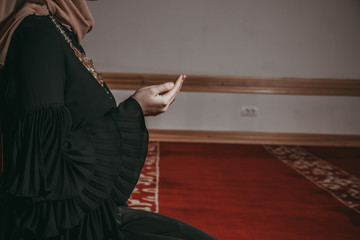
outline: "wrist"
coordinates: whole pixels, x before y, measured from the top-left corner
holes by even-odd
[[[144,111],[143,108],[143,107],[140,101],[138,100],[136,96],[133,96],[136,94],[132,94],[134,95],[131,95],[128,99],[132,101],[136,104],[143,115],[144,116],[146,116]]]

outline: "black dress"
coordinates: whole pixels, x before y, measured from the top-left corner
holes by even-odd
[[[33,15],[25,18],[15,32],[10,45],[4,67],[1,71],[1,111],[4,142],[4,171],[0,177],[0,240],[41,239],[72,240],[135,239],[215,239],[199,230],[179,221],[161,215],[127,208],[125,204],[136,184],[147,153],[148,135],[140,105],[131,97],[117,106],[112,95],[106,92],[77,58],[48,16],[40,17]],[[79,50],[83,51],[80,45],[76,44],[75,36],[68,30],[68,34]]]

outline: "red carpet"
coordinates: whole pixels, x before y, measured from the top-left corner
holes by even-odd
[[[147,160],[138,184],[129,202],[130,207],[157,212],[182,220],[202,229],[222,240],[258,239],[263,240],[281,239],[351,240],[360,239],[360,165],[360,148],[289,147],[283,146],[265,146],[217,144],[151,143]]]
[[[327,183],[329,178],[335,173],[339,177],[348,177],[341,172],[341,168],[354,177],[354,181],[360,177],[360,150],[352,148],[309,148],[299,149],[271,147],[266,149],[262,146],[247,145],[175,143],[160,143],[160,168],[152,172],[153,177],[159,174],[159,188],[150,187],[145,192],[153,192],[149,199],[156,199],[152,202],[155,206],[158,201],[159,212],[187,222],[204,230],[220,239],[227,240],[255,239],[264,240],[273,239],[340,240],[360,239],[360,214],[356,212],[356,208],[351,209],[334,197],[334,193],[323,187],[326,185],[318,185],[311,181],[309,172],[315,173],[317,179],[322,183]],[[352,193],[354,205],[359,196],[356,192],[359,187],[343,183],[347,186],[346,193]],[[334,172],[324,171],[329,168],[325,163],[329,163]],[[306,159],[306,165],[305,169],[303,164]],[[321,166],[321,172],[317,166]],[[140,203],[145,201],[140,199]]]

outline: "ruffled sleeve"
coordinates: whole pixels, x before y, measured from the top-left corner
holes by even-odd
[[[56,105],[46,106],[25,114],[16,124],[14,131],[8,133],[14,137],[7,136],[4,138],[13,140],[5,142],[6,155],[5,170],[1,180],[1,191],[8,200],[28,203],[16,205],[15,209],[20,227],[29,229],[35,232],[48,232],[49,236],[58,233],[59,229],[70,228],[78,224],[86,214],[97,208],[105,201],[110,199],[117,205],[125,204],[136,184],[147,153],[148,134],[140,106],[133,98],[129,98],[103,117],[89,122],[81,128],[71,132],[71,116],[68,109],[62,105]]]

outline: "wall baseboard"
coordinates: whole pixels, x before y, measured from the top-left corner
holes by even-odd
[[[209,92],[244,93],[267,94],[287,94],[310,95],[322,95],[345,96],[360,96],[360,79],[338,79],[304,78],[271,78],[249,77],[216,76],[194,75],[188,75],[186,80],[183,85],[182,91]],[[158,74],[134,73],[102,73],[103,78],[111,89],[132,90],[147,86],[159,84],[170,81],[174,81],[178,75]]]
[[[150,137],[150,141],[171,142],[182,142],[205,143],[221,143],[244,144],[254,144],[277,145],[289,145],[312,146],[331,146],[354,147],[360,147],[360,135],[313,134],[295,133],[279,133],[257,132],[244,132],[222,131],[209,131],[187,130],[169,130],[149,129]]]

